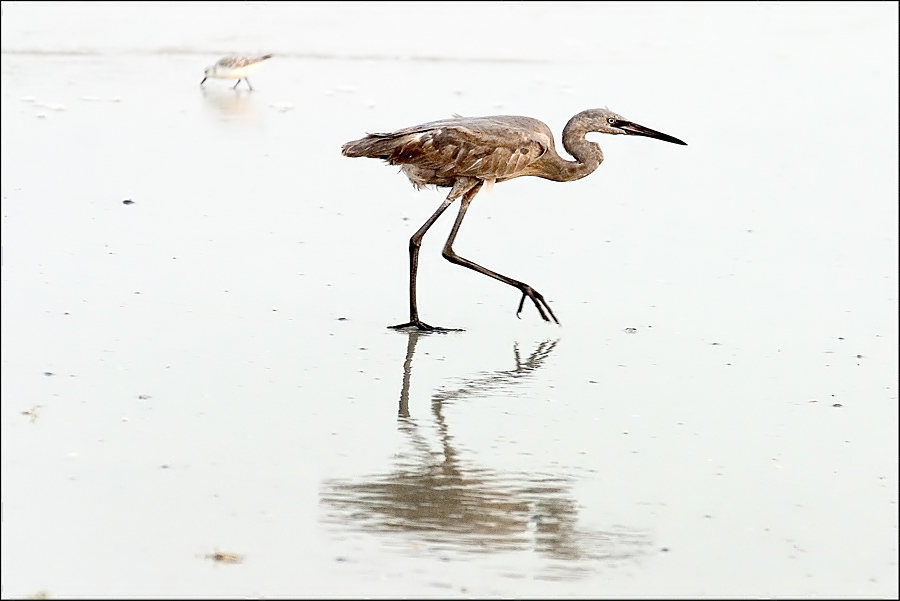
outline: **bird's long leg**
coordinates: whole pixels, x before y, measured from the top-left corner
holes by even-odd
[[[409,301],[410,322],[389,327],[393,329],[403,329],[413,327],[426,331],[443,330],[426,324],[419,319],[416,298],[416,282],[418,262],[418,257],[422,239],[427,231],[447,208],[454,201],[448,196],[429,219],[414,233],[409,242],[410,270]]]
[[[245,77],[244,80],[247,84],[250,90],[253,90],[252,86],[249,81],[249,79]]]
[[[461,195],[477,183],[460,179],[454,185],[447,197],[429,219],[414,233],[409,242],[410,268],[410,286],[409,290],[410,322],[389,327],[393,329],[402,329],[414,327],[424,331],[461,331],[456,329],[443,328],[431,326],[421,321],[418,316],[416,297],[416,286],[418,262],[418,257],[423,237],[428,230],[448,207]]]
[[[236,89],[238,86],[241,80],[239,77],[235,85],[232,89]]]
[[[543,296],[529,285],[485,268],[471,261],[458,256],[453,250],[452,246],[469,205],[481,187],[480,183],[466,192],[462,197],[459,213],[444,247],[443,256],[449,261],[476,271],[505,283],[516,288],[521,291],[523,295],[516,314],[519,318],[526,297],[530,298],[545,321],[553,321],[559,323]]]

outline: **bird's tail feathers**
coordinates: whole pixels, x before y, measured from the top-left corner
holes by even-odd
[[[345,143],[342,147],[342,154],[349,157],[388,158],[393,154],[396,149],[396,144],[395,139],[387,134],[369,134],[365,138]]]

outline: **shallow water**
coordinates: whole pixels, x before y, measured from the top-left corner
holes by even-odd
[[[569,3],[433,4],[40,4],[2,3],[2,406],[3,596],[351,596],[396,597],[897,596],[897,4],[614,5]],[[444,191],[415,191],[395,168],[339,154],[347,140],[451,115],[522,114],[544,119],[558,137],[567,119],[581,109],[605,105],[642,124],[686,140],[686,148],[643,138],[597,136],[607,159],[595,174],[567,185],[531,178],[508,181],[473,202],[455,247],[462,256],[531,284],[545,295],[562,325],[545,324],[530,305],[515,319],[519,293],[439,257],[453,218],[445,215],[426,236],[420,261],[419,304],[424,321],[466,331],[419,336],[384,327],[407,320],[407,239],[440,203]],[[217,79],[198,87],[205,66],[229,51],[276,53],[252,76],[253,92]],[[477,12],[472,31],[446,26]]]

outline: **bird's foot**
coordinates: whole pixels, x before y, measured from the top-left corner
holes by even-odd
[[[402,324],[387,327],[390,329],[401,330],[417,329],[424,332],[437,332],[444,333],[454,331],[463,331],[463,329],[436,327],[425,323],[417,319],[414,319],[409,322]]]
[[[523,295],[516,313],[516,316],[521,319],[520,314],[523,309],[526,298],[530,298],[538,310],[544,321],[552,321],[559,325],[558,319],[555,316],[544,298],[540,293],[526,284],[522,289]]]

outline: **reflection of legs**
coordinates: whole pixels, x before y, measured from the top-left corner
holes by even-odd
[[[411,364],[415,349],[417,339],[420,334],[418,331],[412,330],[409,334],[408,344],[403,369],[403,378],[399,406],[398,417],[405,418],[410,417],[409,408],[409,392],[411,376]]]
[[[481,182],[463,194],[459,212],[443,251],[443,255],[447,260],[491,277],[516,288],[521,291],[523,295],[516,314],[518,318],[523,307],[526,297],[530,298],[533,302],[544,320],[549,322],[551,317],[554,322],[559,323],[543,296],[529,285],[485,268],[473,262],[458,256],[453,250],[452,246],[469,205],[481,187]]]
[[[414,327],[424,331],[460,331],[450,329],[431,326],[421,321],[418,316],[416,296],[416,284],[419,252],[424,235],[446,209],[461,195],[469,189],[480,184],[475,180],[461,178],[455,182],[453,187],[447,197],[429,219],[414,233],[409,242],[410,266],[410,286],[409,290],[410,322],[389,327],[393,329],[402,329]]]

